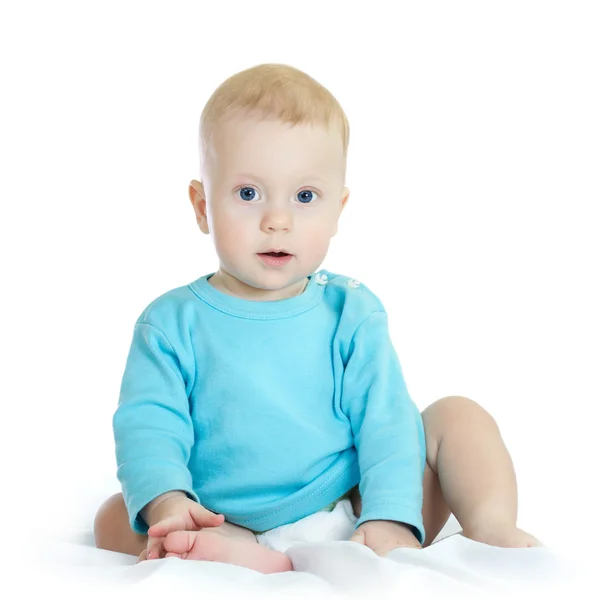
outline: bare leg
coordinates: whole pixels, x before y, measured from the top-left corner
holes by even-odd
[[[454,514],[462,527],[464,536],[490,545],[508,547],[527,547],[541,545],[536,538],[517,528],[517,483],[512,461],[493,418],[478,404],[467,398],[456,396],[441,398],[422,412],[428,453],[423,482],[424,501],[422,511],[426,537],[423,547],[430,545],[446,523],[450,513]],[[351,497],[355,514],[360,515],[362,501],[356,489]]]
[[[508,547],[524,547],[542,545],[533,536],[517,528],[517,481],[512,461],[494,419],[480,406],[468,398],[453,396],[440,399],[423,412],[427,444],[427,461],[432,470],[438,474],[442,492],[448,506],[461,525],[465,536],[490,545]]]
[[[97,512],[94,523],[94,533],[96,546],[101,549],[138,556],[146,549],[148,539],[147,536],[138,534],[131,529],[122,494],[118,493],[112,496],[105,501]]]
[[[292,570],[291,562],[285,554],[268,549],[258,544],[255,535],[245,528],[226,522],[221,526],[213,528],[205,528],[200,531],[179,531],[166,535],[164,542],[167,557],[176,557],[193,560],[204,560],[229,563],[253,569],[263,573],[272,573]],[[130,527],[123,497],[121,493],[111,496],[99,509],[94,524],[95,541],[98,548],[134,555],[144,561],[148,537],[135,533]]]

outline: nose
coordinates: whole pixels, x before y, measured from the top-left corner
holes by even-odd
[[[264,213],[261,224],[261,229],[263,232],[270,233],[291,230],[292,224],[292,217],[289,210],[280,206],[271,206]]]

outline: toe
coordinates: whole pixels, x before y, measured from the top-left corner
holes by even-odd
[[[173,532],[167,535],[164,540],[164,547],[168,555],[170,553],[181,554],[189,552],[193,548],[195,539],[195,532],[177,531],[178,532]]]

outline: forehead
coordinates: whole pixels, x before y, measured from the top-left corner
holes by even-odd
[[[329,127],[320,124],[302,123],[293,125],[274,118],[262,118],[247,116],[237,116],[218,125],[214,132],[211,148],[207,157],[217,171],[223,174],[240,172],[277,173],[291,176],[309,171],[315,175],[336,173],[344,170],[344,160],[342,137],[338,128],[334,126]]]

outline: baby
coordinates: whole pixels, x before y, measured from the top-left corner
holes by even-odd
[[[97,547],[139,556],[140,560],[168,557],[226,562],[268,573],[293,570],[288,555],[264,541],[279,528],[346,505],[351,539],[383,556],[395,548],[429,546],[453,512],[468,538],[492,545],[517,548],[541,544],[517,526],[517,488],[512,462],[493,418],[472,400],[457,396],[441,398],[420,414],[408,393],[399,361],[389,337],[386,310],[375,294],[357,280],[320,269],[350,193],[345,185],[349,125],[340,105],[328,90],[300,70],[285,65],[265,64],[241,72],[227,79],[213,94],[203,111],[200,128],[201,181],[192,180],[188,191],[201,232],[212,235],[219,261],[218,270],[162,295],[148,305],[135,324],[113,423],[121,494],[110,497],[99,510],[94,525]]]

